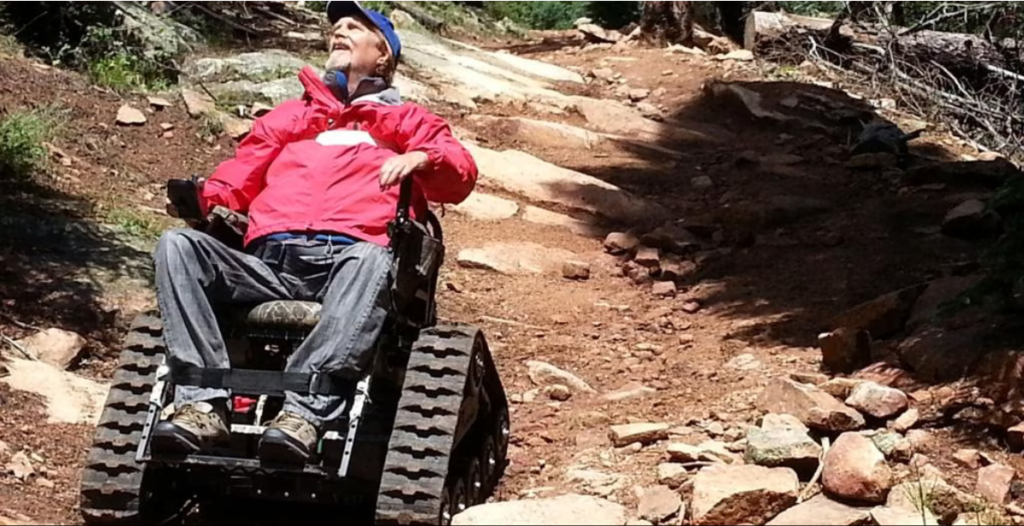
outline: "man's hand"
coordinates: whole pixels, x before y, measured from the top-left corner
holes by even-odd
[[[380,185],[382,190],[386,190],[392,186],[398,184],[415,171],[426,168],[429,162],[429,158],[425,152],[414,151],[388,159],[384,164],[381,171]]]

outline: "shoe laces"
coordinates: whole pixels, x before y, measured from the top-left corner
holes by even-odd
[[[274,427],[294,433],[298,433],[309,426],[312,425],[304,419],[294,414],[286,412],[281,412],[274,420]]]

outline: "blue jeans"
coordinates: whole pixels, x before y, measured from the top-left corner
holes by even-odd
[[[289,358],[285,370],[289,372],[330,374],[353,382],[358,380],[371,360],[372,352],[388,313],[392,257],[387,248],[366,242],[343,245],[314,240],[268,241],[250,254],[233,250],[211,236],[194,229],[173,229],[160,238],[155,255],[157,298],[162,315],[169,360],[198,367],[230,368],[229,356],[214,314],[216,305],[253,304],[276,300],[317,301],[323,305],[319,324]],[[343,416],[345,410],[343,398],[287,392],[283,409],[301,416],[317,426]],[[223,390],[176,386],[175,407],[202,401],[226,401],[231,394]]]

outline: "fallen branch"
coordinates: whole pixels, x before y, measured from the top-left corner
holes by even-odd
[[[0,316],[3,316],[5,319],[23,329],[37,331],[41,330],[40,328],[20,321],[16,319],[10,315],[5,313],[0,313]]]
[[[813,476],[810,481],[798,497],[797,504],[801,503],[809,497],[813,488],[815,487],[823,472],[825,459],[830,447],[830,440],[827,436],[822,439],[822,452],[819,460],[819,464]]]
[[[0,334],[0,338],[1,338],[10,346],[17,351],[27,359],[34,361],[37,361],[37,358],[29,352],[22,346],[16,342],[5,335]]]

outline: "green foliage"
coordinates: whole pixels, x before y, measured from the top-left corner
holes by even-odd
[[[160,224],[150,215],[146,212],[137,210],[129,207],[118,206],[108,210],[105,215],[104,221],[113,225],[127,235],[138,238],[151,239],[156,239],[161,235],[162,229]]]
[[[0,179],[25,179],[44,167],[48,157],[48,152],[45,143],[53,138],[59,131],[60,113],[59,108],[54,105],[33,110],[10,113],[0,119]]]
[[[486,2],[486,9],[490,16],[498,20],[507,18],[518,24],[528,28],[544,30],[553,29],[568,29],[573,27],[573,22],[580,17],[587,16],[590,2],[551,1],[543,2],[513,1],[501,1],[499,2]]]
[[[845,2],[813,1],[780,1],[774,3],[781,9],[787,12],[804,16],[810,16],[829,17],[838,14],[845,6]]]

